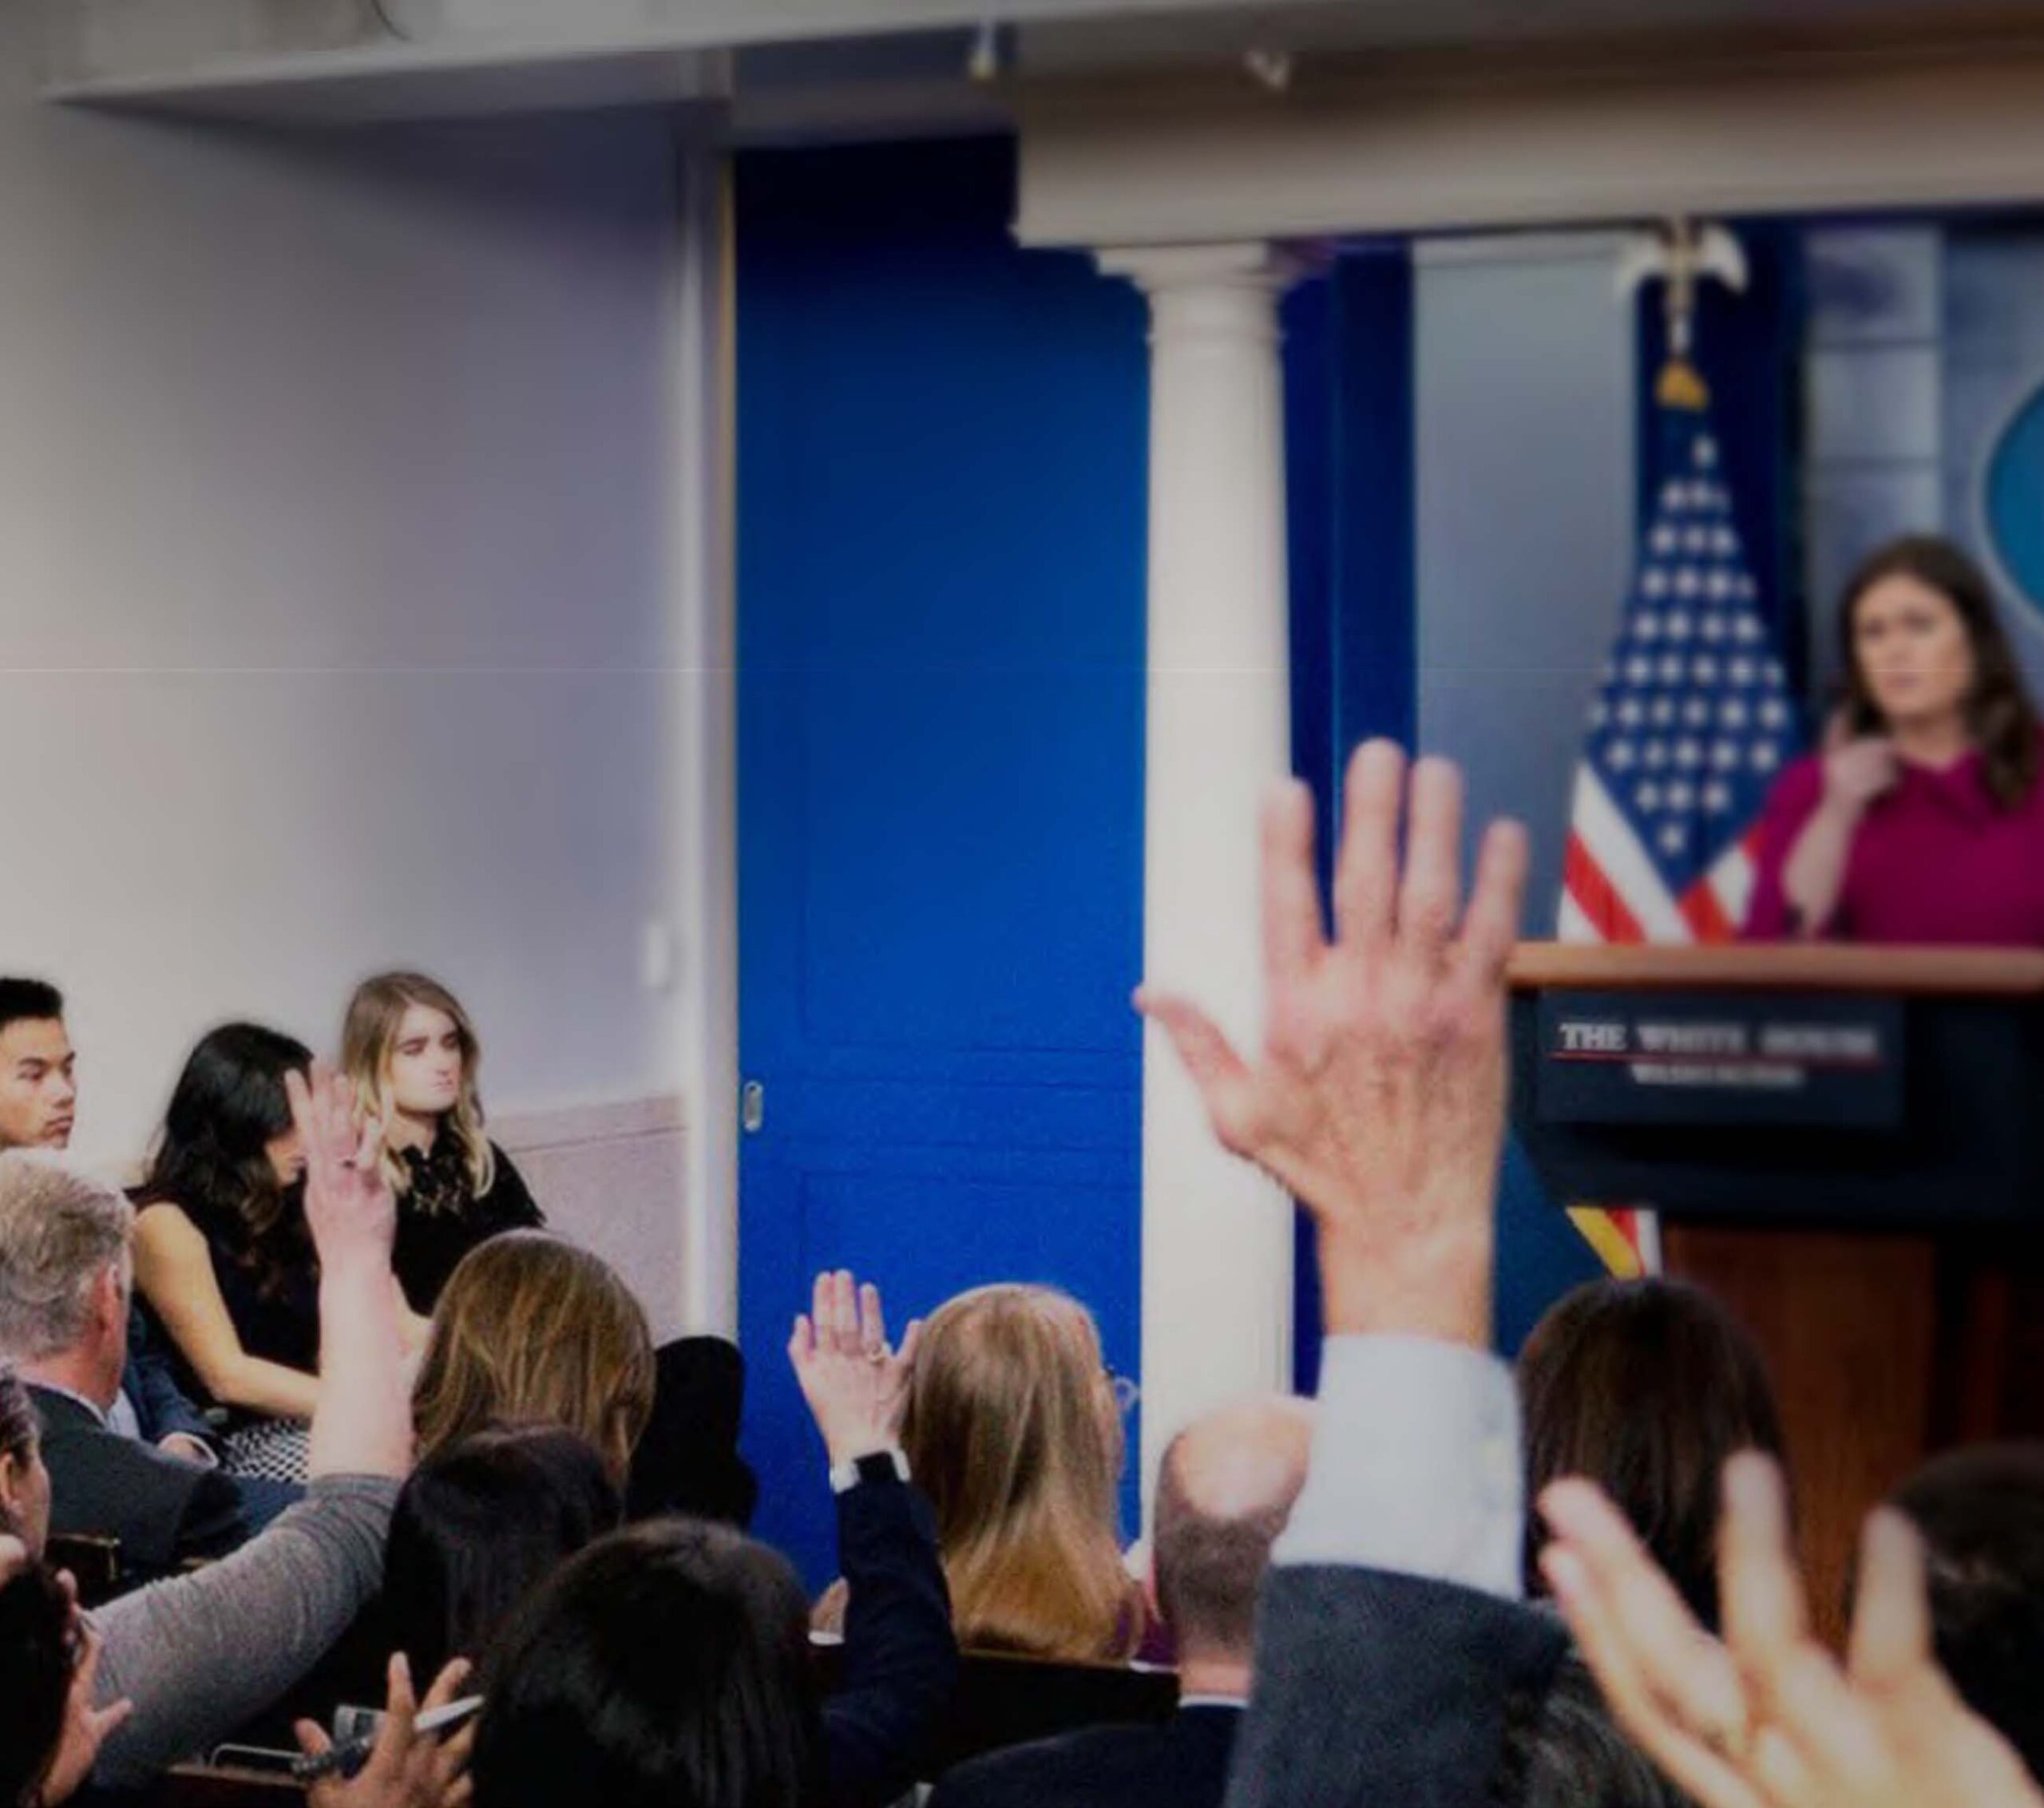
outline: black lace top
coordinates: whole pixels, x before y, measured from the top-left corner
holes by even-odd
[[[471,1248],[507,1229],[542,1227],[545,1220],[517,1170],[501,1148],[492,1144],[496,1168],[492,1187],[479,1197],[473,1190],[458,1139],[445,1132],[437,1137],[430,1151],[406,1148],[400,1155],[410,1175],[410,1186],[400,1195],[393,1265],[410,1305],[420,1314],[430,1314],[453,1269]]]

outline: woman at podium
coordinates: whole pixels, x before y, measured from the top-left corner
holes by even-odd
[[[1962,552],[1943,539],[1909,536],[1877,549],[1846,585],[1838,619],[1845,699],[1832,720],[1824,752],[1787,768],[1771,793],[1758,830],[1757,881],[1745,930],[1751,938],[2044,947],[2044,809],[2039,722],[1983,574]]]

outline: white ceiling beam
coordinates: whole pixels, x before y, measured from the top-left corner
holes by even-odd
[[[1239,84],[1084,83],[1022,91],[1019,236],[1032,245],[1116,245],[1596,224],[1667,216],[1863,211],[2027,202],[2044,198],[2044,38],[2005,30],[1957,39],[1606,45],[1553,53],[1397,57],[1316,70],[1309,59],[1287,94],[1253,93]]]

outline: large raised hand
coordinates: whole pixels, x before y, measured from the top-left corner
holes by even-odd
[[[1264,1050],[1251,1065],[1190,999],[1142,989],[1137,1007],[1167,1032],[1201,1093],[1216,1134],[1226,1148],[1261,1165],[1310,1209],[1319,1225],[1325,1322],[1329,1332],[1409,1332],[1481,1344],[1489,1341],[1493,1201],[1506,1117],[1505,967],[1515,940],[1528,857],[1523,829],[1499,821],[1487,831],[1466,909],[1460,870],[1464,793],[1460,770],[1445,760],[1420,760],[1410,772],[1397,746],[1380,740],[1359,748],[1349,767],[1334,888],[1336,936],[1325,936],[1314,873],[1312,800],[1295,781],[1275,790],[1264,812],[1262,849],[1266,1019]]]
[[[1791,1555],[1785,1487],[1772,1461],[1749,1453],[1728,1464],[1719,1563],[1727,1632],[1721,1644],[1702,1629],[1618,1513],[1591,1483],[1556,1482],[1539,1503],[1554,1535],[1541,1565],[1582,1651],[1628,1735],[1704,1808],[2044,1808],[2044,1798],[2010,1746],[1961,1702],[1933,1657],[1921,1542],[1904,1517],[1885,1508],[1870,1516],[1864,1540],[1848,1660],[1843,1667],[1810,1635],[1803,1589]]]
[[[346,1078],[321,1062],[315,1062],[309,1080],[293,1070],[285,1075],[287,1098],[305,1156],[304,1210],[323,1269],[357,1258],[387,1268],[395,1232],[397,1205],[380,1167],[381,1129],[375,1122],[358,1123],[354,1090]]]

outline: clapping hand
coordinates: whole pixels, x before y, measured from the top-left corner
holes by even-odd
[[[396,1201],[381,1171],[382,1126],[374,1120],[358,1125],[353,1089],[346,1079],[323,1062],[314,1062],[309,1081],[294,1070],[285,1074],[286,1087],[295,1125],[303,1143],[305,1161],[305,1213],[323,1268],[331,1269],[354,1256],[387,1268],[396,1227]]]
[[[1728,1464],[1718,1565],[1727,1632],[1721,1644],[1700,1626],[1615,1508],[1588,1482],[1555,1482],[1539,1502],[1555,1539],[1542,1553],[1542,1568],[1581,1649],[1623,1729],[1701,1808],[2044,1808],[2044,1798],[2006,1742],[1963,1705],[1933,1658],[1921,1541],[1906,1519],[1889,1508],[1875,1512],[1864,1533],[1849,1655],[1843,1668],[1810,1634],[1802,1585],[1791,1557],[1785,1486],[1769,1459],[1749,1453]]]
[[[919,1320],[910,1322],[898,1351],[889,1347],[879,1291],[871,1284],[858,1287],[849,1271],[817,1276],[810,1314],[796,1317],[788,1347],[790,1363],[834,1466],[891,1447],[897,1441],[909,1372],[921,1329]]]
[[[386,1708],[368,1761],[353,1778],[330,1774],[315,1782],[309,1791],[310,1808],[463,1808],[473,1795],[468,1766],[476,1733],[473,1718],[446,1739],[414,1731],[418,1716],[454,1701],[471,1672],[468,1660],[457,1657],[442,1668],[423,1703],[418,1703],[407,1659],[398,1653],[388,1663]],[[295,1729],[302,1750],[310,1756],[323,1754],[332,1742],[313,1721],[299,1721]]]
[[[1294,781],[1273,793],[1262,824],[1262,911],[1267,1025],[1261,1059],[1249,1064],[1196,1004],[1145,987],[1137,1007],[1167,1032],[1194,1082],[1222,1145],[1261,1165],[1305,1205],[1318,1222],[1327,1329],[1334,1332],[1409,1332],[1481,1344],[1488,1343],[1493,1200],[1506,1117],[1505,967],[1515,940],[1528,857],[1525,831],[1514,822],[1494,823],[1483,838],[1473,892],[1464,909],[1460,875],[1462,777],[1449,762],[1423,759],[1410,772],[1398,747],[1379,740],[1358,749],[1349,766],[1334,885],[1335,938],[1325,936],[1314,869],[1310,794]]]

